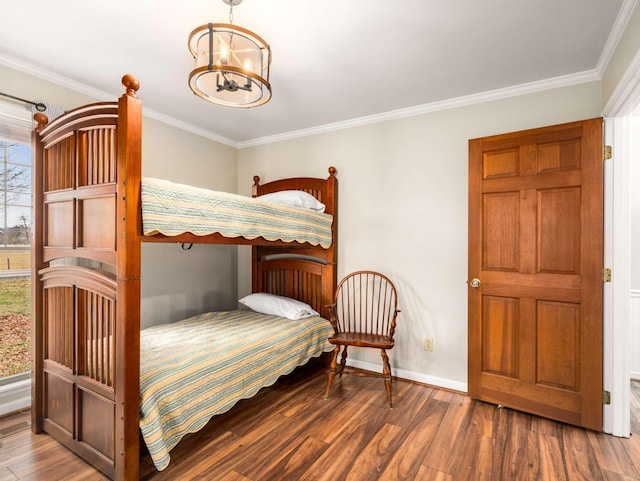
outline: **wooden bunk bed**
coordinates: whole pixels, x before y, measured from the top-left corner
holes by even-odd
[[[126,91],[117,101],[92,104],[71,111],[49,124],[44,114],[36,114],[36,130],[33,137],[34,153],[34,227],[32,273],[33,364],[32,371],[32,430],[36,433],[47,432],[111,478],[121,480],[138,479],[141,447],[140,420],[141,395],[140,390],[141,351],[140,300],[141,242],[199,243],[253,245],[252,290],[296,299],[307,303],[327,319],[326,305],[331,304],[336,285],[337,229],[337,180],[332,166],[327,179],[307,178],[283,179],[261,185],[254,176],[253,197],[283,190],[301,190],[311,194],[327,206],[325,212],[333,217],[330,245],[326,247],[298,242],[270,241],[263,237],[248,239],[241,237],[228,238],[218,234],[144,235],[141,202],[141,140],[142,106],[136,95],[139,85],[134,76],[126,75],[121,79]]]

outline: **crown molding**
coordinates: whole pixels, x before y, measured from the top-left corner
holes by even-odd
[[[50,82],[94,98],[98,101],[110,101],[121,93],[108,92],[94,88],[65,76],[60,75],[49,70],[19,58],[7,52],[0,49],[0,64],[33,76]],[[234,148],[238,148],[237,142],[209,131],[185,122],[147,107],[143,107],[143,115],[162,122],[185,131],[198,135]]]
[[[182,121],[173,117],[156,111],[152,109],[149,109],[143,106],[143,115],[162,122],[177,128],[231,147],[237,149],[239,148],[239,143],[227,138],[207,130]]]
[[[605,105],[603,109],[603,115],[607,117],[622,116],[631,114],[634,108],[636,108],[640,99],[640,50],[636,54]]]
[[[70,89],[82,94],[95,98],[101,101],[110,100],[114,97],[111,94],[58,74],[20,58],[4,50],[0,50],[0,64],[33,76],[50,82]]]
[[[451,109],[523,95],[594,81],[601,80],[601,75],[597,69],[484,92],[382,113],[285,133],[237,142],[157,111],[144,107],[144,115],[167,124],[237,149],[267,144],[367,125]],[[99,100],[111,100],[116,94],[99,90],[32,64],[0,50],[0,64],[4,65],[95,98]],[[626,4],[632,2],[635,7],[636,0],[627,0]]]
[[[601,78],[603,77],[606,69],[617,47],[619,42],[623,35],[629,21],[637,5],[638,0],[624,0],[609,35],[596,66],[596,70]]]
[[[238,142],[238,148],[243,148],[283,141],[307,136],[314,135],[382,122],[478,104],[518,96],[584,83],[602,80],[596,69],[587,71],[504,88],[479,93],[387,112],[300,130]]]

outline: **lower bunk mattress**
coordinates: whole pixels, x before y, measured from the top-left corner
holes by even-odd
[[[334,333],[329,321],[317,316],[296,320],[261,314],[246,310],[201,314],[179,322],[150,327],[141,331],[140,374],[140,428],[146,445],[157,470],[164,470],[170,462],[169,451],[188,433],[196,432],[206,425],[212,416],[226,412],[240,400],[252,397],[263,387],[272,385],[281,376],[289,373],[309,360],[333,349],[327,339]]]

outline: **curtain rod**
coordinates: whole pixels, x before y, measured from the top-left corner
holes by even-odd
[[[9,98],[29,104],[33,105],[39,112],[44,112],[47,108],[45,104],[41,102],[35,102],[24,99],[8,94],[1,92],[0,91],[0,96],[3,96]]]

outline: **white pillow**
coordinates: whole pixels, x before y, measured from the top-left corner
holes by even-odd
[[[291,320],[297,320],[313,316],[317,316],[320,314],[314,310],[306,303],[290,298],[264,293],[255,293],[244,297],[237,302],[244,305],[255,311],[265,314],[285,317]]]
[[[285,190],[257,196],[257,198],[261,200],[284,205],[309,209],[323,213],[325,210],[325,205],[319,201],[312,195],[304,191],[298,190]]]

